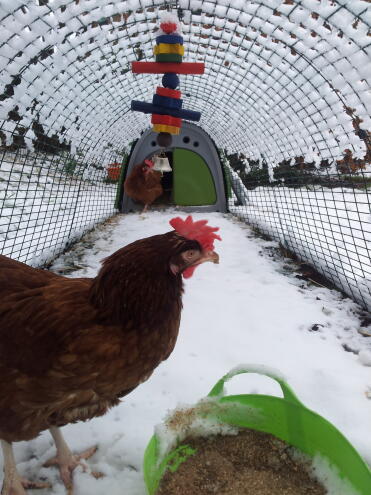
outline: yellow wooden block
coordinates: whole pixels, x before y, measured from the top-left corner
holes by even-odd
[[[170,54],[168,53],[175,54],[184,55],[184,46],[180,44],[170,44],[160,43],[160,44],[154,46],[154,55],[163,54]]]
[[[173,126],[166,125],[162,124],[156,124],[152,127],[154,131],[159,133],[162,132],[169,133],[174,135],[178,135],[180,132],[180,128]]]

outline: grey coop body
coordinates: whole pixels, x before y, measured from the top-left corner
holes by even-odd
[[[179,206],[188,211],[212,211],[227,212],[227,202],[225,182],[222,166],[217,150],[212,140],[205,131],[196,125],[184,121],[180,134],[172,137],[172,145],[164,151],[169,160],[173,172],[164,172],[162,182],[164,193],[155,203]],[[131,154],[126,172],[127,178],[135,165],[165,150],[156,143],[158,134],[148,129],[137,142]],[[122,190],[121,212],[125,213],[142,209],[142,205],[133,200]]]

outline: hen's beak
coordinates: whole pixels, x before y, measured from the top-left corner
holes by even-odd
[[[204,255],[201,258],[199,262],[200,263],[210,261],[216,264],[219,264],[219,256],[216,252],[212,251],[206,251]]]

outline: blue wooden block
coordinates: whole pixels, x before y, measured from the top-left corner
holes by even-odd
[[[155,94],[153,97],[152,104],[162,106],[168,108],[181,109],[183,100],[164,96],[162,96]]]
[[[156,44],[164,43],[171,44],[183,44],[183,37],[182,37],[179,35],[167,34],[169,35],[161,35],[157,37],[156,38]]]
[[[162,83],[165,88],[176,89],[179,85],[179,78],[176,74],[172,73],[165,73],[162,79]]]
[[[131,110],[141,112],[147,114],[152,114],[169,115],[175,117],[193,121],[199,121],[202,113],[194,111],[183,109],[178,109],[168,108],[161,106],[155,105],[151,103],[143,102],[135,100],[131,100]]]

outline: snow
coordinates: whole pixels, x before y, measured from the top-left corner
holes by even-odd
[[[225,378],[226,381],[231,379],[236,375],[248,372],[249,373],[255,373],[269,376],[280,381],[281,380],[287,380],[287,377],[282,374],[280,370],[273,368],[269,366],[253,364],[239,364],[230,370],[227,374]]]
[[[235,206],[233,197],[229,204],[230,211],[275,239],[315,267],[337,286],[371,309],[371,273],[370,269],[371,247],[371,220],[368,191],[345,188],[330,188],[311,186],[305,188],[273,187],[258,187],[252,190],[246,190],[236,172],[231,171],[232,184],[243,205]]]
[[[316,454],[312,461],[312,470],[313,476],[322,482],[327,489],[327,495],[359,495],[359,492],[354,489],[347,480],[342,480],[338,475],[338,471],[332,467],[326,459]],[[302,454],[297,455],[293,455],[300,461],[301,457],[304,461],[309,459],[307,456],[302,456]]]
[[[164,457],[180,442],[189,436],[206,437],[210,435],[232,435],[238,433],[238,428],[219,422],[211,417],[203,416],[211,413],[215,404],[215,399],[206,398],[200,400],[196,405],[185,405],[179,406],[172,410],[168,416],[164,418],[164,422],[155,426],[155,433],[159,440],[158,462],[161,463]],[[251,408],[251,414],[259,414],[259,413]]]
[[[302,402],[334,424],[349,440],[371,466],[371,445],[368,437],[371,427],[371,380],[370,369],[361,357],[370,352],[371,341],[357,332],[360,327],[356,304],[338,293],[322,287],[308,286],[285,269],[286,261],[274,260],[270,255],[278,243],[256,238],[250,227],[229,214],[207,213],[210,225],[219,227],[223,241],[217,243],[216,249],[220,256],[220,265],[204,264],[185,284],[184,306],[178,342],[172,355],[156,369],[151,378],[126,397],[121,404],[102,417],[63,428],[67,442],[75,452],[96,444],[99,451],[87,462],[91,470],[104,472],[106,476],[97,480],[78,468],[75,474],[76,495],[145,495],[145,490],[141,468],[144,450],[157,424],[161,425],[168,413],[179,405],[194,404],[207,395],[217,380],[241,363],[253,363],[258,371],[273,368],[282,374]],[[53,266],[54,271],[76,269],[69,276],[94,276],[99,268],[99,261],[124,245],[140,238],[169,231],[169,220],[182,212],[169,210],[164,212],[149,212],[145,217],[135,214],[119,215],[94,231],[68,253],[60,257]],[[54,454],[50,434],[44,431],[36,440],[14,444],[21,475],[43,477],[54,483],[49,495],[61,495],[65,493],[56,470],[42,467],[42,463]],[[265,393],[282,396],[279,385],[270,378],[254,373],[236,376],[226,385],[226,393]],[[345,352],[345,344],[355,352]],[[196,220],[207,215],[194,214]]]
[[[359,353],[359,359],[362,364],[366,366],[371,366],[371,351],[369,350],[361,350]]]
[[[291,157],[306,155],[309,147],[314,148],[318,162],[322,158],[340,159],[345,148],[351,149],[362,157],[365,153],[364,141],[354,134],[351,117],[344,112],[344,105],[354,108],[354,115],[362,119],[364,130],[370,127],[369,62],[367,56],[369,15],[368,3],[364,0],[337,2],[306,0],[292,5],[270,0],[255,3],[225,0],[206,2],[198,0],[185,0],[178,3],[183,10],[182,28],[188,60],[206,60],[206,71],[203,77],[182,77],[181,91],[191,94],[188,107],[202,112],[201,124],[221,147],[253,156],[257,148],[271,167],[286,157],[289,149]],[[61,11],[62,1],[50,1],[46,7],[29,1],[25,10],[18,1],[0,2],[1,38],[4,56],[0,60],[0,70],[4,75],[0,83],[0,94],[16,73],[30,85],[16,88],[9,104],[11,108],[18,104],[23,126],[34,119],[34,111],[44,116],[42,124],[47,125],[51,134],[60,131],[61,126],[68,128],[74,148],[89,141],[90,147],[101,152],[109,142],[118,149],[124,146],[150,125],[148,117],[130,111],[130,98],[148,99],[160,77],[134,76],[125,70],[134,58],[133,45],[139,42],[145,59],[151,59],[156,35],[155,27],[161,15],[162,0],[134,0],[113,3],[109,0],[71,2]],[[318,113],[322,122],[320,131],[302,125],[301,120]],[[41,49],[55,48],[45,62],[40,57]],[[275,105],[269,91],[283,98],[284,104]],[[233,121],[225,117],[225,110],[236,109]],[[299,110],[293,110],[293,103],[288,103],[289,94],[299,106]],[[328,105],[327,114],[319,113],[324,100]],[[226,74],[226,81],[222,84],[214,74]],[[287,122],[296,122],[296,128],[290,133]],[[330,130],[334,132],[334,139],[323,139]],[[97,24],[103,17],[110,21],[109,25]],[[227,98],[225,88],[235,86]],[[81,115],[79,127],[74,121],[76,115]],[[236,80],[235,74],[244,74],[243,78]],[[7,104],[1,115],[7,117]],[[212,125],[214,115],[218,116],[216,124]],[[228,69],[220,61],[229,62]],[[263,113],[260,107],[262,103],[266,106]],[[295,85],[286,83],[288,77]],[[31,103],[37,100],[36,109]]]
[[[69,175],[64,172],[68,157],[39,155],[23,150],[23,153],[4,153],[1,158],[0,173],[0,250],[2,254],[34,266],[38,266],[48,263],[70,243],[78,239],[87,231],[116,212],[114,206],[117,184],[104,184],[107,174],[105,169],[99,171],[88,164],[76,160],[76,174]]]

